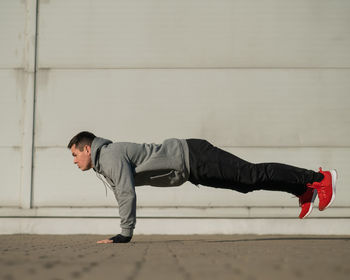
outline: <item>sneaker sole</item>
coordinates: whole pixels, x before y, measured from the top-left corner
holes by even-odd
[[[331,175],[332,179],[332,196],[331,200],[327,206],[322,210],[324,210],[330,206],[333,202],[335,198],[336,187],[336,183],[338,175],[336,170],[334,169],[335,170],[330,170]]]
[[[315,188],[313,191],[312,201],[311,199],[310,207],[308,211],[302,219],[303,219],[310,215],[313,209],[313,205],[315,200],[317,196],[317,191]]]

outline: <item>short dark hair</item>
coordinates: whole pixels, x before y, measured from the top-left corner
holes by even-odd
[[[91,145],[93,141],[96,136],[92,133],[87,131],[82,131],[73,137],[70,141],[67,147],[70,149],[74,145],[81,151],[82,151],[85,145],[91,146]]]

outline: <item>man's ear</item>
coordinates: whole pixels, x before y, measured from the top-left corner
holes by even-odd
[[[89,155],[91,155],[91,146],[87,145],[86,146],[85,144],[84,149],[88,154]]]

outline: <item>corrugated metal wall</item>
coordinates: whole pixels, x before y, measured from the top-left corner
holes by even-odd
[[[0,79],[1,91],[0,122],[3,133],[0,139],[1,175],[0,217],[75,216],[95,216],[95,209],[103,217],[116,214],[107,207],[114,207],[116,203],[111,192],[106,199],[103,186],[92,172],[82,173],[73,166],[71,154],[65,147],[72,136],[82,130],[89,130],[100,136],[117,141],[148,142],[160,142],[166,138],[203,138],[252,162],[277,161],[312,169],[336,167],[341,174],[335,206],[320,214],[317,209],[312,213],[313,217],[350,218],[349,164],[350,150],[350,2],[342,0],[331,1],[321,0],[250,0],[187,1],[157,0],[128,1],[44,0],[38,1],[2,0],[0,4]],[[260,192],[244,195],[230,191],[213,189],[186,184],[181,187],[164,189],[145,187],[137,188],[139,217],[186,217],[289,218],[298,216],[298,200],[285,193]]]

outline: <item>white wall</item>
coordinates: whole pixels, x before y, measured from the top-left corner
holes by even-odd
[[[0,139],[0,158],[2,159],[0,165],[1,175],[0,184],[1,188],[0,205],[4,207],[21,207],[26,208],[30,207],[31,193],[32,154],[33,120],[34,76],[35,52],[35,1],[0,1],[0,92],[1,96],[0,109],[0,126],[2,133]]]
[[[72,136],[82,130],[89,130],[100,136],[117,141],[160,142],[167,137],[190,138],[205,138],[224,149],[253,162],[277,161],[313,169],[320,167],[338,169],[340,176],[336,199],[332,207],[322,214],[315,209],[311,217],[350,218],[350,176],[346,173],[349,168],[350,104],[350,33],[350,1],[302,0],[293,1],[281,0],[158,1],[154,0],[125,1],[117,0],[86,1],[50,0],[34,1],[0,1],[0,40],[0,80],[1,89],[0,122],[4,136],[0,138],[0,157],[7,159],[0,164],[1,178],[0,217],[31,217],[34,223],[38,217],[95,217],[94,212],[98,211],[100,217],[109,217],[117,214],[114,208],[116,203],[111,192],[106,199],[104,188],[92,172],[83,174],[73,166],[71,155],[65,147]],[[139,217],[170,217],[292,218],[298,216],[298,200],[285,193],[258,192],[244,195],[230,191],[195,187],[187,182],[183,187],[162,189],[149,187],[137,188]],[[135,233],[149,232],[141,225]]]

